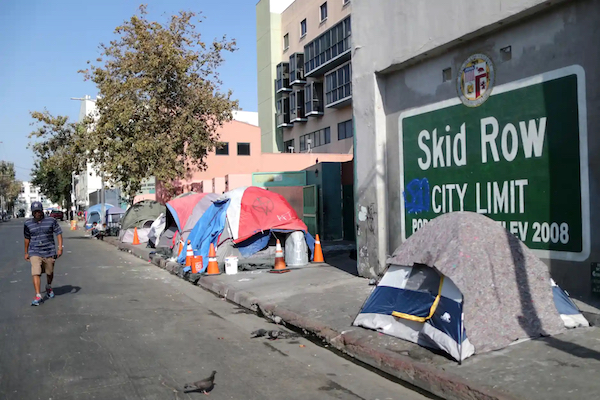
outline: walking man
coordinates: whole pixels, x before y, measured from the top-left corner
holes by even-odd
[[[54,298],[54,293],[51,287],[53,277],[55,260],[61,256],[63,252],[63,244],[62,231],[57,221],[53,218],[45,215],[41,202],[33,202],[31,206],[33,218],[26,221],[24,225],[25,251],[25,259],[30,261],[35,295],[32,306],[39,306],[43,301],[40,290],[42,273],[46,274],[47,281],[46,290],[46,294],[48,298]],[[58,248],[56,248],[54,237],[56,233],[58,241]]]

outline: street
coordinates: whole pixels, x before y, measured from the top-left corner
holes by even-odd
[[[279,327],[147,263],[102,242],[82,237],[81,231],[70,232],[66,223],[61,223],[65,238],[65,253],[57,263],[53,287],[57,296],[38,307],[29,306],[33,297],[29,263],[23,259],[23,218],[0,224],[0,390],[0,399],[182,399],[205,398],[202,393],[183,393],[184,384],[208,377],[213,370],[217,371],[214,388],[210,393],[210,399],[421,399],[430,398],[363,368],[302,337],[269,341],[263,338],[251,338],[251,332],[260,328],[275,329]]]

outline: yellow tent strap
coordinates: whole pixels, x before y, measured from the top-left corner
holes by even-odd
[[[429,315],[426,317],[421,317],[403,313],[396,311],[392,312],[392,316],[413,321],[420,322],[425,322],[431,318],[435,312],[439,303],[442,291],[442,288],[444,280],[444,276],[440,276],[440,282],[437,295],[430,309]]]

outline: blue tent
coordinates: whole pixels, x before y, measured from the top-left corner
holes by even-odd
[[[94,222],[100,223],[101,220],[102,204],[97,204],[90,207],[86,212],[86,219],[85,228],[87,229],[91,228]],[[114,206],[105,202],[105,209],[107,210],[114,207]]]
[[[193,249],[196,254],[205,255],[209,253],[210,246],[211,242],[216,248],[219,236],[223,231],[225,227],[227,210],[230,203],[229,199],[225,199],[214,202],[205,212],[192,230],[188,237],[188,241],[190,241]],[[179,256],[177,261],[182,264],[185,264],[186,253],[185,248]],[[203,268],[200,272],[204,272],[208,265],[208,257],[203,257]]]

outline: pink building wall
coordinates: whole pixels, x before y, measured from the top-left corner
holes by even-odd
[[[208,154],[206,161],[208,168],[204,171],[193,171],[189,179],[180,180],[176,184],[181,188],[179,192],[186,192],[195,189],[199,191],[221,193],[226,190],[225,183],[225,177],[229,175],[250,175],[255,172],[278,172],[303,170],[319,162],[345,162],[353,159],[353,154],[301,153],[261,153],[261,132],[260,127],[234,120],[222,126],[219,131],[219,141],[228,143],[229,155],[217,155],[214,151]],[[157,181],[157,201],[165,202],[169,200],[161,184]],[[250,143],[250,155],[238,155],[238,143]],[[244,179],[239,186],[234,186],[235,181],[229,183],[229,190],[242,186],[251,185],[251,177],[249,182]],[[213,184],[214,178],[221,178],[215,182],[215,188],[213,191]]]
[[[225,177],[225,191],[229,191],[241,187],[248,186],[252,186],[252,174],[230,174]]]
[[[205,179],[201,181],[202,191],[204,193],[213,193],[213,186],[212,179]]]
[[[213,185],[213,192],[217,194],[221,194],[226,191],[225,190],[225,177],[214,177],[212,181]]]

